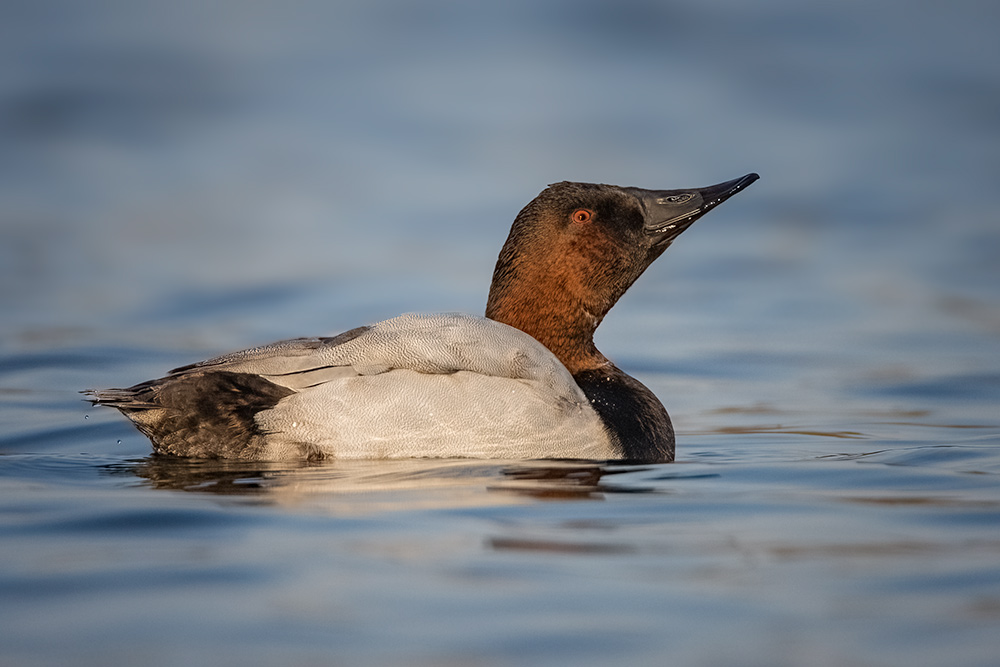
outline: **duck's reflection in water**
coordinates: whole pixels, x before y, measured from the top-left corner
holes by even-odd
[[[281,506],[322,508],[340,514],[364,513],[382,511],[520,504],[552,500],[601,500],[609,493],[641,493],[647,489],[614,483],[616,475],[643,470],[638,466],[587,461],[492,461],[457,459],[430,459],[331,461],[319,463],[266,463],[187,459],[153,455],[145,459],[111,467],[109,473],[136,476],[152,488],[226,496],[235,501]]]

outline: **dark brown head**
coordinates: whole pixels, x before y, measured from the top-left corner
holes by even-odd
[[[485,316],[518,328],[545,344],[574,374],[610,363],[594,347],[592,335],[608,311],[652,262],[701,215],[758,179],[755,173],[738,179],[706,188],[660,191],[607,185],[561,182],[547,188],[518,214],[496,264]]]

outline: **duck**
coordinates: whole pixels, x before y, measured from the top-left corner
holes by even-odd
[[[484,316],[457,313],[407,314],[326,337],[295,338],[219,356],[171,370],[163,377],[129,387],[86,391],[92,404],[115,407],[151,440],[155,455],[252,461],[311,461],[335,459],[462,458],[497,459],[576,459],[657,463],[675,460],[675,434],[668,412],[652,391],[616,366],[595,347],[593,336],[603,319],[629,287],[696,220],[760,178],[754,173],[703,188],[659,190],[566,181],[550,185],[519,212],[496,261]]]

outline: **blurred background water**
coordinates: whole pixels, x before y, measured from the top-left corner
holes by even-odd
[[[0,573],[0,664],[388,664],[993,665],[1000,649],[1000,125],[1000,8],[982,0],[809,3],[710,1],[300,2],[9,2],[0,7]],[[709,185],[753,171],[763,179],[692,227],[640,280],[603,323],[597,345],[660,396],[679,430],[677,464],[629,467],[511,462],[375,462],[299,467],[161,461],[116,412],[92,410],[76,393],[84,388],[128,385],[206,356],[286,337],[332,333],[407,311],[482,311],[495,257],[516,212],[549,182],[575,180],[664,188]]]

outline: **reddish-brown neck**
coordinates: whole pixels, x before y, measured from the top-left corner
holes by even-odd
[[[497,265],[486,310],[486,317],[515,327],[534,337],[558,357],[571,373],[599,368],[610,363],[596,348],[593,341],[594,332],[613,302],[606,295],[594,292],[591,277],[586,269],[590,259],[602,262],[600,249],[574,247],[580,239],[562,238],[543,245],[544,252],[532,252],[532,248],[522,248],[513,253],[505,246]]]

